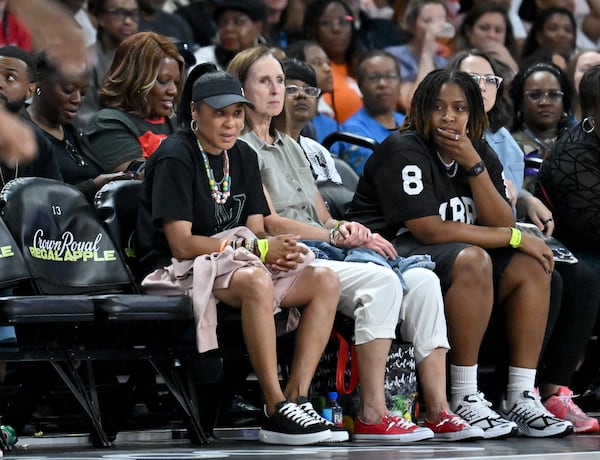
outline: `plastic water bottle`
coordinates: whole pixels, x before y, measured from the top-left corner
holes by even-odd
[[[328,392],[327,396],[328,400],[323,410],[323,417],[334,424],[335,426],[342,427],[343,425],[343,414],[342,409],[337,400],[338,396],[337,392]]]

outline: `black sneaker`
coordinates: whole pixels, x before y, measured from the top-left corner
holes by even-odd
[[[275,411],[272,415],[267,417],[263,423],[259,433],[259,441],[270,444],[301,445],[318,443],[331,439],[332,435],[328,427],[318,422],[296,404],[288,401],[283,401],[276,404]]]
[[[310,416],[314,419],[328,428],[331,432],[331,438],[327,441],[334,442],[343,442],[349,440],[349,434],[347,430],[342,427],[339,427],[335,425],[330,421],[324,418],[314,409],[312,404],[307,398],[303,397],[298,397],[297,402],[299,407],[303,410]]]

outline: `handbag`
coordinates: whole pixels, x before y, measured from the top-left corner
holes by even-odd
[[[322,356],[312,381],[311,388],[311,393],[314,406],[317,411],[321,411],[325,404],[328,392],[335,390],[338,394],[338,401],[342,408],[344,415],[355,417],[360,409],[360,375],[357,362],[355,345],[348,342],[342,334],[334,330]],[[417,385],[416,366],[414,355],[414,346],[410,343],[399,343],[393,342],[386,363],[384,389],[387,407],[393,415],[398,415],[410,420],[416,420],[419,412]]]

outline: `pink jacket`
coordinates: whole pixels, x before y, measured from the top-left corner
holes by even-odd
[[[155,294],[184,294],[192,296],[194,311],[198,352],[204,352],[218,347],[216,331],[217,323],[217,300],[213,293],[213,289],[228,288],[232,275],[237,269],[248,266],[255,266],[263,268],[271,274],[274,284],[274,314],[280,311],[279,305],[304,268],[314,260],[314,255],[311,251],[304,258],[304,262],[295,269],[287,272],[272,272],[262,263],[258,257],[243,248],[233,249],[228,246],[223,251],[199,256],[192,260],[180,260],[173,258],[170,266],[158,269],[146,276],[141,285],[145,292]],[[238,227],[212,236],[216,238],[257,238],[247,227]],[[298,315],[290,313],[290,318],[296,319],[295,324],[288,323],[286,329],[293,329],[297,324]]]

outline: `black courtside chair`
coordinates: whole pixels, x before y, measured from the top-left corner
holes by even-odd
[[[179,378],[179,358],[196,350],[193,343],[180,343],[181,332],[193,324],[193,310],[189,296],[159,296],[139,294],[120,249],[99,217],[95,209],[75,187],[54,180],[39,178],[20,178],[7,183],[0,196],[3,205],[2,217],[21,250],[35,289],[39,295],[66,296],[82,296],[93,305],[93,326],[69,353],[73,361],[84,361],[88,366],[88,386],[80,389],[81,396],[90,400],[89,408],[95,421],[92,439],[95,445],[108,446],[112,443],[103,429],[91,364],[94,360],[113,361],[147,361],[158,372],[186,415],[192,442],[203,443],[208,441],[200,423],[195,401]]]

